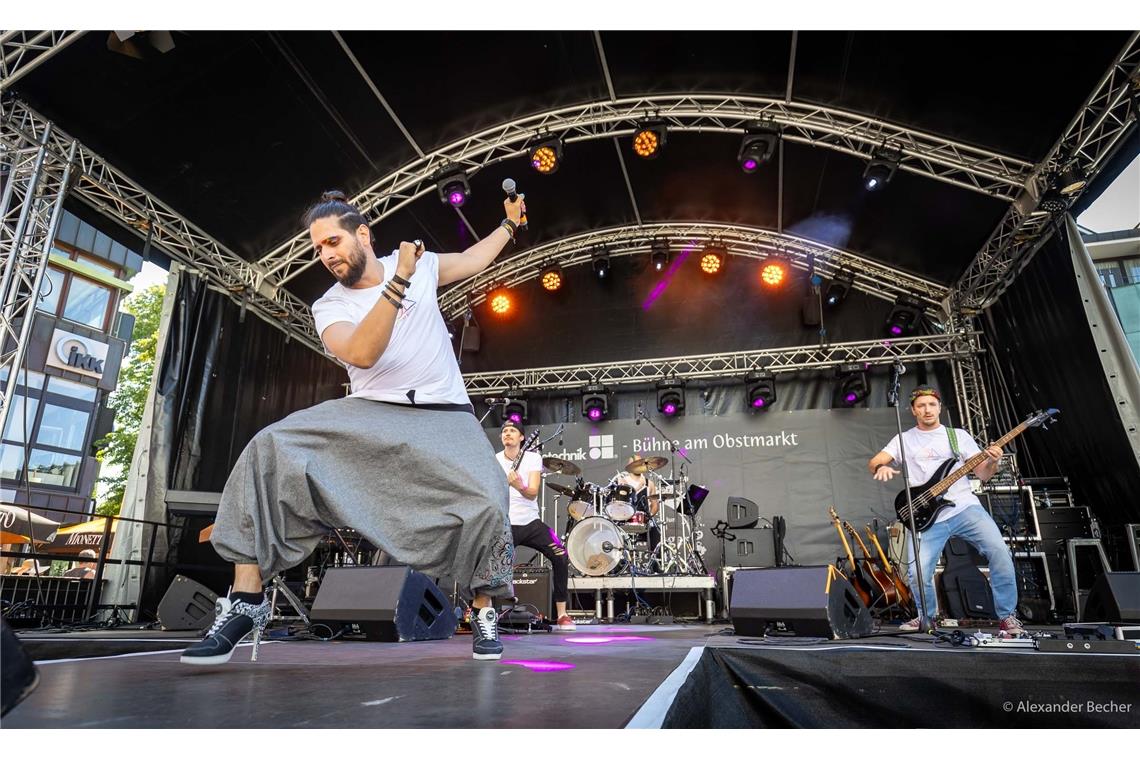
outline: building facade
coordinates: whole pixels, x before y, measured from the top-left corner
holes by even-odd
[[[33,511],[61,523],[81,522],[94,508],[93,492],[99,468],[93,445],[111,429],[114,415],[106,406],[107,397],[116,385],[120,367],[126,353],[135,319],[118,308],[131,289],[128,280],[142,268],[142,257],[70,212],[65,210],[45,274],[23,366],[17,368],[17,389],[0,441],[0,503],[30,507]]]

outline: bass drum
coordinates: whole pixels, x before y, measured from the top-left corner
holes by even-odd
[[[623,559],[626,538],[613,522],[604,517],[596,515],[585,519],[574,526],[566,542],[569,561],[578,571],[588,576],[603,576],[617,568]]]

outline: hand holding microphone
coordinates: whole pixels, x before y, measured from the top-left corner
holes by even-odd
[[[506,178],[502,184],[502,189],[507,195],[507,200],[503,203],[507,218],[521,229],[527,229],[527,221],[525,201],[525,196],[517,192],[516,182],[510,178]]]

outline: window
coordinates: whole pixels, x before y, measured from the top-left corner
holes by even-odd
[[[53,314],[58,312],[59,304],[65,281],[66,275],[63,271],[50,266],[45,272],[40,291],[41,298],[37,309]]]
[[[1122,261],[1127,283],[1136,283],[1140,282],[1140,258],[1134,258]]]
[[[21,395],[15,395],[13,399],[12,406],[6,421],[3,432],[3,438],[15,442],[26,442],[28,439],[26,431],[34,426],[39,400],[33,398],[29,399]]]
[[[1105,262],[1101,263],[1096,263],[1095,267],[1101,280],[1105,287],[1109,288],[1113,288],[1124,284],[1120,268],[1117,262]]]
[[[24,451],[22,447],[14,445],[5,444],[0,447],[0,478],[15,480],[19,479],[22,473],[24,458]]]
[[[87,385],[57,377],[51,377],[47,392],[68,397],[83,401],[95,401],[97,393],[97,388]]]
[[[63,317],[72,321],[99,329],[103,329],[106,321],[107,310],[111,300],[111,288],[72,275],[66,303],[63,313]]]
[[[74,487],[78,477],[81,462],[81,458],[77,455],[65,454],[33,449],[28,460],[27,471],[29,482],[34,483],[67,487]]]
[[[118,277],[118,268],[111,264],[105,262],[101,260],[86,256],[78,255],[76,260],[81,263],[111,276]]]
[[[88,412],[47,403],[37,432],[36,443],[76,451],[82,450],[86,435],[87,427],[90,416]]]
[[[42,389],[45,381],[45,375],[41,373],[32,371],[26,371],[22,368],[17,370],[17,382],[18,386],[25,386],[34,389]],[[0,370],[0,382],[6,381],[9,374],[8,367],[5,367]]]

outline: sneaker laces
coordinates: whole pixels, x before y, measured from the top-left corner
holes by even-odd
[[[207,637],[212,636],[218,632],[229,620],[232,617],[234,604],[228,597],[220,597],[216,599],[215,612],[215,620],[206,634]]]
[[[1005,627],[1014,627],[1018,628],[1023,629],[1024,627],[1022,623],[1016,616],[1011,614],[1005,618],[1002,622]]]
[[[493,613],[485,616],[481,609],[475,616],[475,622],[483,638],[489,639],[493,639],[497,638],[497,615]]]

